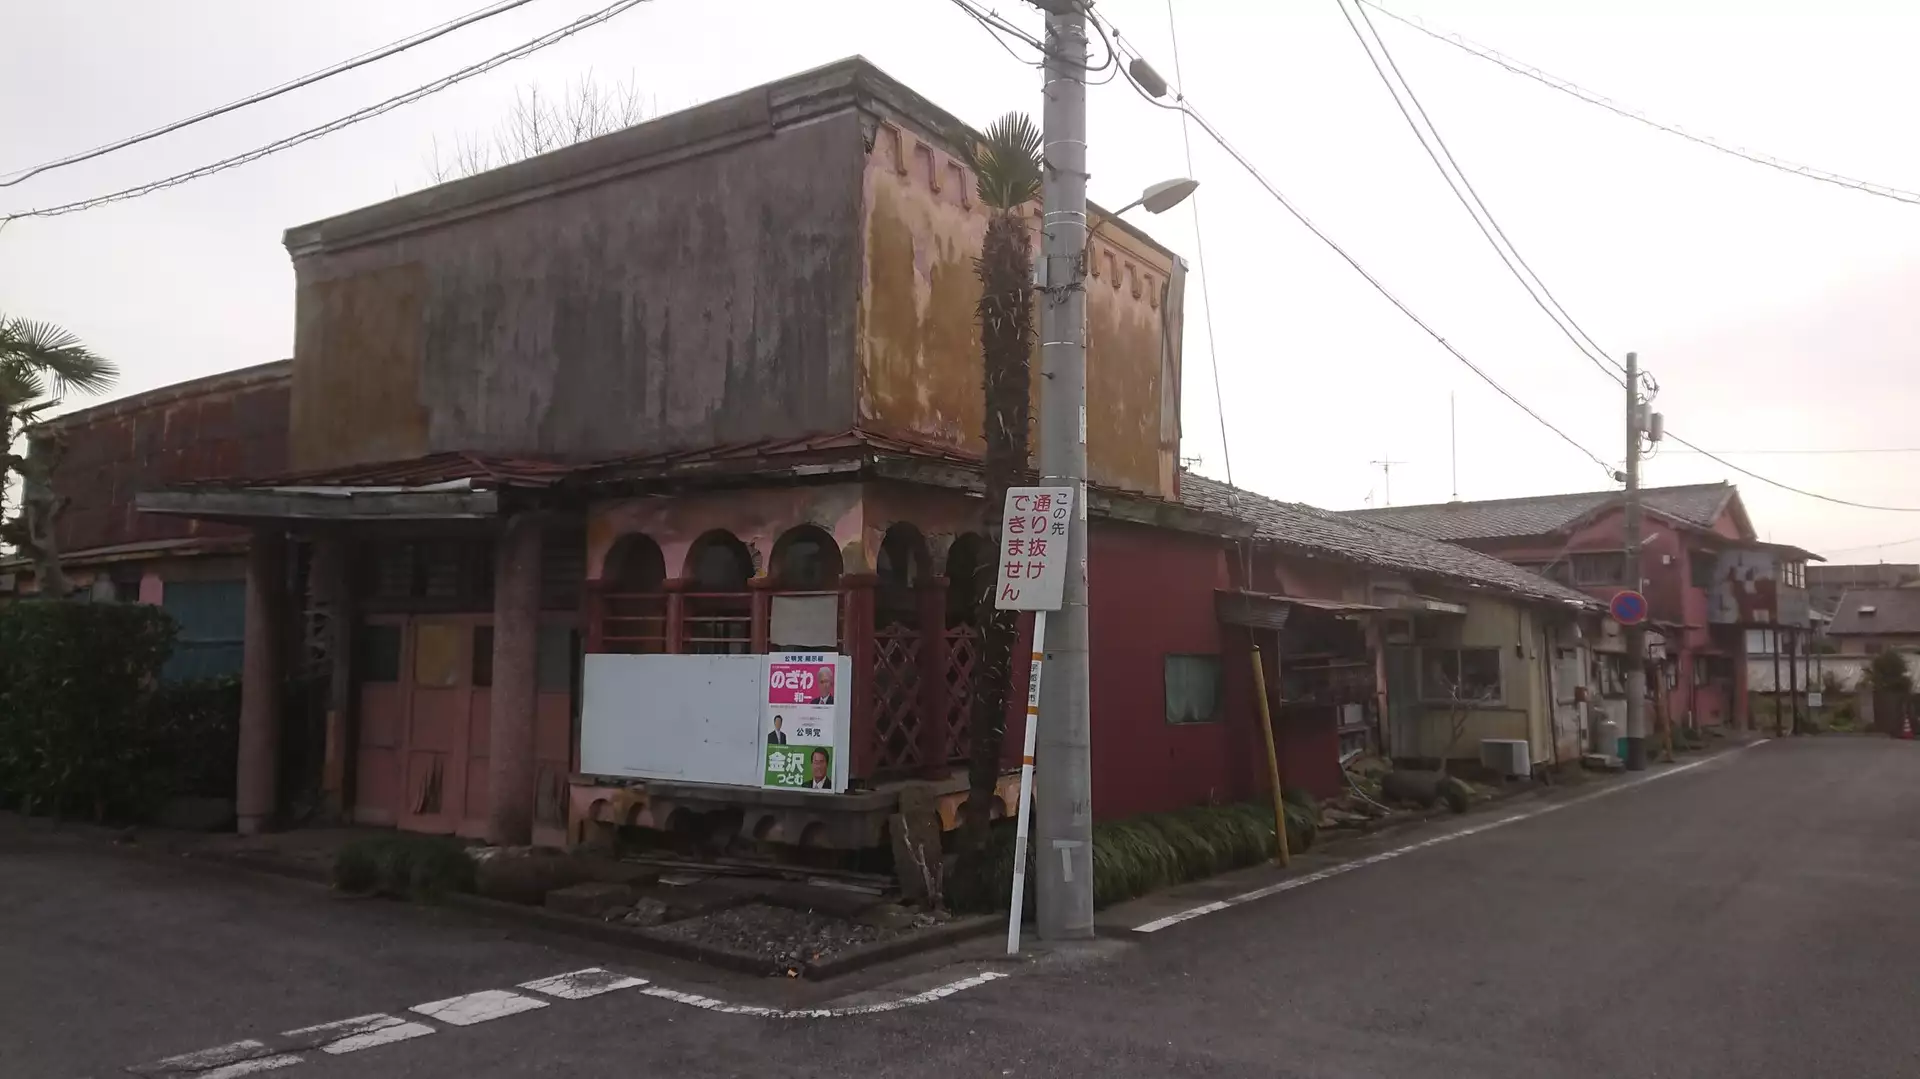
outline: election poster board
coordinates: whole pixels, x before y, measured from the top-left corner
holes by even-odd
[[[827,652],[777,652],[766,655],[761,734],[761,782],[767,788],[840,792],[847,789],[850,745],[850,657]]]

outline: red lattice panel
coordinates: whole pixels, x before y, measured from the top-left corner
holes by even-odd
[[[921,638],[918,630],[896,625],[875,631],[873,677],[872,681],[874,760],[877,772],[908,772],[922,764],[919,734],[921,718],[918,696],[920,687],[919,664]]]
[[[970,742],[970,716],[973,698],[974,672],[980,645],[980,635],[973,627],[963,625],[946,630],[947,648],[946,680],[947,688],[944,721],[946,729],[946,758],[948,762],[963,761],[968,758]]]

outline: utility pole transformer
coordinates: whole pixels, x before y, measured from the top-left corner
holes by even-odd
[[[1624,526],[1624,559],[1628,588],[1642,593],[1640,463],[1643,422],[1639,387],[1640,375],[1637,354],[1629,351],[1626,357],[1626,444]],[[1629,770],[1644,770],[1647,764],[1646,665],[1647,640],[1645,622],[1641,620],[1625,627],[1626,735],[1625,767]]]
[[[1086,205],[1086,72],[1088,48],[1085,0],[1033,0],[1046,14],[1043,129],[1043,278],[1040,322],[1042,383],[1039,464],[1042,485],[1074,487],[1075,494],[1068,535],[1068,562],[1061,609],[1050,617],[1037,744],[1036,822],[1037,930],[1042,940],[1073,940],[1093,937],[1087,507],[1086,304],[1084,254],[1088,237]]]

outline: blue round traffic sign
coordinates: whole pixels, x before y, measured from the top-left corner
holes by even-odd
[[[1638,624],[1646,619],[1648,611],[1647,601],[1641,593],[1631,590],[1623,590],[1613,596],[1609,607],[1612,617],[1618,622],[1624,625]]]

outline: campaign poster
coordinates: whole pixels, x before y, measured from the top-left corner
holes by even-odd
[[[763,783],[764,787],[825,791],[845,790],[847,762],[842,759],[850,714],[843,696],[847,658],[833,653],[784,652],[767,655],[766,698],[763,713]]]

